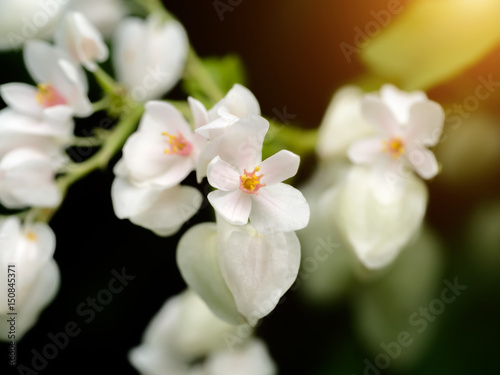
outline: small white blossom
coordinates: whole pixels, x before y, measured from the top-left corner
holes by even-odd
[[[301,192],[293,187],[281,182],[296,175],[301,158],[291,152],[283,150],[261,162],[261,154],[262,146],[259,141],[253,142],[245,136],[250,147],[239,149],[237,141],[228,143],[227,147],[231,147],[237,150],[236,160],[228,162],[217,156],[210,163],[207,170],[208,183],[219,190],[209,193],[208,198],[215,210],[228,222],[235,225],[243,225],[247,223],[249,218],[254,228],[261,233],[266,234],[295,231],[304,228],[309,220],[309,207]]]
[[[24,114],[7,107],[0,111],[0,158],[8,152],[18,148],[33,148],[41,151],[48,155],[59,159],[64,148],[69,145],[73,135],[74,125],[73,118],[66,116],[54,117],[52,112],[47,119],[45,115],[40,118]]]
[[[166,188],[172,187],[180,183],[195,168],[199,153],[200,145],[204,140],[199,135],[195,134],[180,112],[173,106],[165,102],[151,101],[146,104],[146,110],[140,122],[138,130],[129,137],[123,148],[123,173],[131,182],[140,187],[154,185]]]
[[[348,244],[365,267],[372,269],[381,268],[391,263],[417,232],[423,220],[427,205],[428,195],[426,186],[421,179],[411,174],[398,195],[389,201],[381,201],[376,192],[381,186],[373,187],[374,180],[371,172],[367,167],[354,165],[350,167],[346,177],[336,185],[324,192],[320,198],[319,206],[324,214],[323,220],[334,225],[344,242]]]
[[[7,280],[8,265],[16,265],[10,268],[15,271],[16,279],[16,292],[15,311],[18,315],[16,321],[16,340],[20,339],[28,330],[32,328],[38,319],[39,314],[54,297],[59,287],[60,277],[57,265],[53,258],[56,244],[55,236],[50,227],[43,223],[26,224],[22,226],[18,218],[11,217],[0,223],[0,275],[2,280]],[[7,313],[12,312],[7,304],[8,288],[3,286],[0,290],[0,299],[5,302],[0,305],[0,340],[7,340],[10,326]]]
[[[150,16],[147,20],[133,17],[123,19],[115,31],[113,43],[114,48],[113,60],[118,81],[124,84],[129,90],[133,98],[138,101],[145,101],[158,98],[171,89],[179,80],[182,76],[188,52],[189,45],[186,33],[182,25],[178,22],[173,20],[163,23],[154,16]]]
[[[90,71],[95,71],[97,68],[96,62],[104,62],[108,57],[109,53],[108,48],[104,42],[102,36],[95,26],[86,19],[84,15],[78,12],[71,11],[66,14],[61,24],[57,30],[54,37],[57,46],[67,52],[77,64],[81,64]]]
[[[444,124],[444,112],[440,105],[427,99],[423,92],[407,93],[400,91],[391,85],[385,85],[380,92],[380,96],[367,94],[362,101],[362,110],[364,117],[377,129],[378,134],[368,138],[355,141],[348,150],[348,155],[352,162],[359,164],[367,164],[374,165],[384,171],[395,174],[404,165],[410,165],[423,179],[430,179],[438,173],[438,166],[435,156],[427,147],[436,146]]]
[[[36,150],[27,148],[20,148],[9,152],[0,159],[0,203],[8,208],[23,208],[27,206],[48,207],[56,207],[60,202],[62,197],[55,181],[55,171],[53,166],[53,162],[50,157]]]
[[[185,222],[189,220],[199,209],[203,200],[200,192],[193,187],[177,185],[168,189],[152,186],[137,187],[126,178],[120,176],[120,163],[115,168],[116,177],[112,185],[111,194],[114,210],[117,217],[121,219],[128,219],[135,224],[148,229],[160,236],[169,236],[177,232]]]
[[[177,251],[177,262],[182,275],[188,285],[199,294],[217,316],[233,324],[242,323],[242,317],[252,325],[256,324],[259,319],[269,314],[296,279],[300,262],[300,244],[294,232],[280,233],[264,235],[256,231],[250,224],[243,226],[233,226],[219,217],[216,224],[210,223],[203,223],[189,229],[180,240]]]
[[[204,303],[194,292],[187,290],[181,294],[170,298],[150,322],[144,334],[141,345],[132,349],[129,354],[129,360],[136,369],[143,375],[202,375],[245,375],[249,374],[272,375],[276,372],[274,364],[267,351],[265,344],[260,340],[249,338],[252,333],[252,329],[247,329],[245,337],[238,336],[237,327],[223,322],[213,315]],[[228,347],[227,337],[237,337],[240,345]],[[198,360],[198,364],[192,363]]]
[[[70,5],[70,9],[82,13],[102,34],[105,38],[109,38],[112,34],[120,21],[127,14],[128,10],[125,4],[122,0],[73,0]]]
[[[87,96],[88,85],[85,75],[79,66],[74,65],[63,51],[45,42],[39,41],[31,41],[26,44],[24,51],[24,58],[26,66],[33,79],[37,82],[37,87],[22,83],[8,83],[0,87],[0,93],[7,104],[12,108],[22,113],[40,118],[52,118],[59,120],[73,116],[86,117],[93,113],[92,106]]]
[[[245,126],[237,126],[234,130],[232,125],[234,125],[242,119],[260,116],[260,107],[257,100],[250,90],[239,84],[235,84],[231,90],[213,107],[208,112],[201,102],[189,97],[189,101],[196,125],[196,132],[204,137],[207,141],[204,145],[197,166],[197,178],[199,183],[205,177],[209,162],[217,155],[226,160],[230,160],[234,159],[234,153],[240,151],[234,144],[234,134],[239,135],[240,140],[244,141],[246,137],[251,135],[245,134],[250,130]],[[255,130],[261,134],[262,142],[268,129],[268,124],[263,121],[263,123],[260,129]],[[240,125],[246,124],[244,120]],[[228,144],[233,143],[232,147]]]

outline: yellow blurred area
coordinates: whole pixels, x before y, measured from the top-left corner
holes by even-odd
[[[482,0],[478,1],[464,0],[419,0],[412,3],[401,17],[393,22],[362,51],[361,57],[371,71],[396,83],[405,90],[428,89],[451,78],[487,55],[500,42],[500,26],[498,22],[500,11],[500,2],[496,0]]]

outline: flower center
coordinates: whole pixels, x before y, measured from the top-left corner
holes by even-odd
[[[27,239],[31,241],[35,241],[37,240],[37,236],[34,232],[30,231],[26,233],[26,235]]]
[[[262,175],[257,176],[256,173],[260,170],[260,166],[258,166],[250,173],[244,170],[244,174],[240,176],[240,189],[247,193],[252,194],[257,194],[258,190],[262,187],[267,185],[260,183],[260,179],[264,176]]]
[[[37,84],[38,92],[36,96],[38,103],[44,107],[51,107],[53,106],[67,104],[65,98],[49,83],[45,83],[43,84]]]
[[[396,138],[391,138],[388,140],[383,140],[383,146],[382,151],[384,152],[388,152],[392,157],[397,158],[405,152],[404,145],[403,141],[398,137],[394,137]]]
[[[176,136],[166,132],[162,132],[162,135],[168,137],[167,145],[170,147],[164,150],[164,154],[174,154],[182,156],[189,156],[191,152],[193,147],[191,143],[185,139],[183,135],[179,133]]]

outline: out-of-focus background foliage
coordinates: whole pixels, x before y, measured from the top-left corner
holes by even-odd
[[[399,1],[395,0],[262,0],[220,1],[231,8],[220,17],[212,0],[165,0],[165,5],[184,24],[194,48],[204,57],[233,53],[240,56],[248,72],[248,86],[259,100],[264,114],[271,118],[284,111],[295,116],[293,122],[307,128],[317,128],[335,90],[347,83],[358,83],[367,89],[375,89],[381,82],[390,81],[405,89],[426,89],[430,98],[441,103],[449,114],[437,156],[442,165],[442,173],[429,183],[430,195],[427,219],[428,226],[439,239],[439,266],[424,307],[440,296],[444,280],[457,280],[468,288],[418,335],[410,324],[405,327],[424,341],[414,359],[404,359],[404,352],[418,351],[413,346],[403,347],[401,357],[393,359],[389,367],[380,372],[390,374],[447,374],[496,373],[500,331],[500,144],[500,86],[477,90],[484,80],[500,81],[500,23],[493,21],[500,13],[496,0],[445,0],[434,9],[428,0]],[[95,173],[71,188],[67,199],[51,223],[57,237],[56,260],[61,268],[62,284],[56,299],[42,314],[38,323],[18,345],[18,363],[31,360],[32,349],[39,350],[49,341],[47,334],[62,331],[67,322],[76,321],[83,330],[41,373],[52,374],[135,374],[127,359],[128,349],[139,344],[144,328],[166,299],[184,289],[185,285],[175,264],[175,246],[182,232],[165,240],[114,216],[109,193],[113,177],[111,169],[103,173]],[[304,291],[305,278],[259,326],[258,333],[265,339],[282,374],[363,374],[366,366],[365,358],[373,362],[378,352],[373,332],[381,332],[381,340],[387,342],[383,324],[390,320],[407,322],[410,315],[418,310],[409,309],[398,316],[391,316],[390,303],[412,298],[395,276],[391,285],[383,285],[383,279],[370,283],[353,284],[342,298],[313,305]],[[112,277],[110,270],[123,268],[137,278],[87,325],[76,311],[77,306],[106,286]],[[30,82],[22,63],[22,52],[1,54],[0,83],[15,81]],[[412,284],[425,283],[434,267],[419,267],[419,255],[414,258],[399,259],[412,271]],[[358,318],[372,305],[364,302],[368,298],[388,301],[380,319],[365,320]],[[76,123],[82,128],[90,128],[102,119],[96,116]],[[209,211],[206,207],[186,225],[207,220]],[[459,10],[466,3],[477,11],[450,11],[453,2]],[[7,347],[0,347],[1,366],[7,363]],[[380,12],[390,9],[402,9],[385,20]],[[362,47],[355,43],[360,31],[368,36]],[[358,49],[346,59],[345,44]],[[428,244],[414,250],[425,254]],[[183,98],[178,87],[172,95]],[[311,169],[314,163],[305,163],[302,168]],[[481,12],[482,7],[489,7],[491,12]]]

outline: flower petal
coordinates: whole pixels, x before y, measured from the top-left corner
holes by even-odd
[[[287,150],[282,150],[265,160],[260,165],[261,169],[260,172],[263,176],[261,182],[268,186],[276,184],[296,175],[300,162],[300,157],[297,155]]]
[[[228,92],[224,98],[218,102],[215,106],[211,108],[208,114],[211,121],[215,120],[219,116],[218,112],[219,108],[224,107],[228,110],[229,113],[239,118],[242,118],[251,115],[260,115],[261,113],[259,103],[251,91],[245,87],[239,84],[235,84]]]
[[[367,121],[369,121],[382,135],[391,137],[400,136],[401,131],[399,124],[388,106],[378,97],[369,94],[364,97],[362,103],[362,112]]]
[[[317,151],[319,156],[324,160],[333,157],[340,156],[344,156],[349,146],[355,141],[364,137],[371,136],[376,131],[373,127],[362,114],[361,107],[362,98],[364,94],[362,90],[354,86],[348,86],[339,89],[332,99],[321,123],[318,133]]]
[[[188,97],[188,101],[194,120],[195,125],[195,129],[197,129],[207,124],[209,120],[208,119],[208,113],[204,105],[198,100],[192,97]]]
[[[424,179],[430,179],[436,176],[439,171],[439,167],[435,156],[433,152],[423,147],[414,145],[408,146],[407,157],[408,161],[419,175]]]
[[[212,311],[216,315],[223,320],[232,324],[238,324],[245,320],[238,311],[232,293],[228,288],[222,276],[219,264],[217,242],[217,226],[213,223],[202,223],[190,228],[181,238],[177,248],[177,264],[183,278],[190,288],[196,292],[205,302]]]
[[[248,194],[238,189],[236,190],[227,192],[227,191],[216,190],[208,194],[207,198],[218,214],[219,214],[230,223],[234,225],[243,225],[247,223],[252,206],[252,200]]]
[[[383,145],[383,138],[378,136],[364,139],[358,140],[351,144],[347,152],[349,158],[353,163],[360,164],[370,164],[376,161],[376,159],[382,155]]]
[[[440,105],[432,101],[427,101],[416,103],[410,108],[408,127],[405,135],[406,141],[415,142],[422,146],[435,146],[438,142],[443,129],[445,117],[444,111]]]
[[[408,175],[403,191],[399,199],[388,202],[380,202],[374,194],[370,184],[371,170],[362,166],[352,166],[347,177],[340,187],[340,193],[329,196],[325,194],[322,206],[336,208],[328,210],[327,220],[334,222],[344,239],[348,243],[364,266],[371,269],[378,269],[387,265],[395,259],[403,247],[407,245],[422,223],[426,208],[428,196],[426,185],[418,178],[412,174]]]
[[[145,106],[146,110],[139,126],[139,130],[144,131],[156,132],[160,134],[163,132],[167,132],[173,135],[179,133],[183,135],[188,141],[192,141],[192,130],[191,128],[182,115],[174,106],[169,103],[158,101],[148,101]]]
[[[130,220],[135,224],[151,230],[160,236],[169,236],[175,234],[182,226],[186,222],[197,213],[203,200],[201,193],[195,187],[178,185],[163,191],[159,197],[154,201],[152,206],[145,211],[131,217]]]
[[[300,191],[289,185],[281,183],[264,187],[259,190],[257,195],[252,197],[252,210],[250,214],[250,220],[254,228],[259,232],[263,234],[269,234],[281,232],[289,232],[301,229],[306,227],[309,221],[310,214],[309,209],[309,205]]]
[[[138,215],[152,207],[155,201],[157,200],[161,193],[161,189],[148,186],[146,187],[135,187],[128,179],[121,177],[116,177],[113,182],[111,189],[111,194],[112,202],[115,214],[119,219],[127,219],[133,216]]]
[[[19,148],[8,153],[1,159],[0,164],[1,187],[0,188],[0,200],[5,207],[10,208],[22,208],[26,206],[51,207],[57,206],[60,202],[62,198],[61,193],[55,182],[55,173],[53,168],[51,159],[46,155],[36,150],[25,148]]]
[[[218,155],[210,162],[207,168],[207,175],[208,181],[210,185],[218,189],[225,191],[231,191],[239,188],[240,181],[239,176],[240,175],[237,169],[230,164],[221,159]]]
[[[37,102],[36,97],[38,90],[33,86],[22,83],[8,83],[0,86],[0,92],[3,99],[7,105],[16,110],[29,115],[38,117],[42,115],[43,107]]]
[[[419,102],[424,102],[428,101],[426,94],[422,91],[418,91],[408,92],[400,90],[392,84],[384,84],[380,89],[380,96],[385,104],[389,107],[393,114],[400,124],[408,124],[409,118],[410,108],[415,104]]]
[[[300,261],[300,243],[295,233],[293,232],[264,235],[257,233],[251,225],[233,227],[223,223],[219,227],[219,262],[223,276],[234,297],[239,312],[243,314],[251,325],[255,325],[259,319],[269,314],[275,307],[280,299],[293,283],[297,277]]]
[[[246,345],[233,352],[227,351],[219,351],[210,356],[207,360],[206,366],[209,375],[234,375],[237,368],[238,370],[238,375],[275,375],[277,372],[276,366],[273,362],[263,341],[253,338]]]

